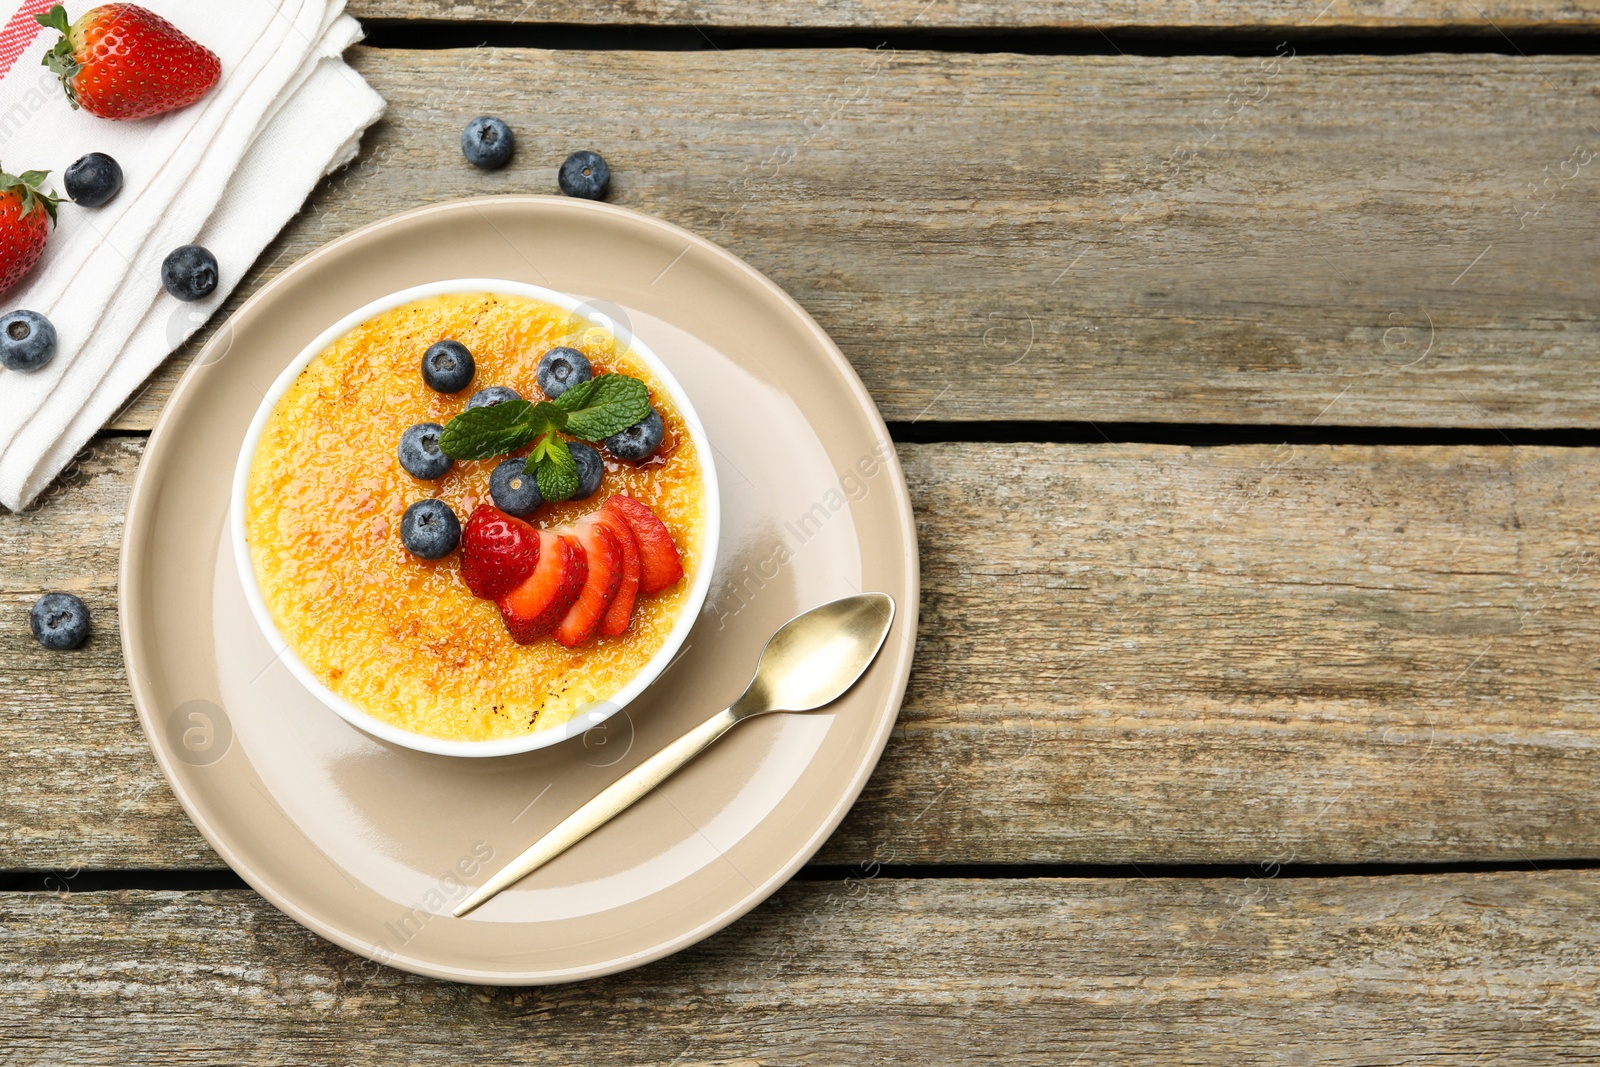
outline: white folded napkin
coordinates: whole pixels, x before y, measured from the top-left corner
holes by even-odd
[[[7,171],[50,170],[53,190],[64,196],[61,174],[71,162],[93,150],[116,157],[126,176],[122,192],[105,207],[84,210],[65,202],[44,255],[27,279],[0,298],[0,313],[22,307],[44,313],[58,329],[59,349],[51,365],[35,373],[0,370],[0,504],[15,511],[28,505],[172,350],[210,316],[325,174],[354,158],[362,132],[381,116],[384,103],[340,57],[360,36],[359,25],[343,13],[344,0],[141,0],[220,57],[223,77],[209,95],[187,109],[139,122],[107,121],[70,108],[58,82],[38,61],[58,36],[52,31],[31,32],[32,14],[49,9],[49,0],[0,0],[0,109],[0,163]],[[204,301],[186,305],[167,294],[160,283],[160,264],[172,249],[193,241],[207,246],[219,259],[220,287]],[[85,0],[67,9],[75,19],[97,1]]]

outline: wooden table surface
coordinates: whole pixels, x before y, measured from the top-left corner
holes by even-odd
[[[170,360],[37,505],[0,523],[0,1064],[915,1064],[1159,1062],[1329,1064],[1600,1062],[1600,506],[1600,163],[1600,4],[1593,0],[1217,0],[1186,3],[1030,0],[698,0],[351,0],[371,35],[351,61],[391,103],[355,165],[324,183],[230,301],[230,309],[301,255],[349,230],[419,204],[494,192],[554,192],[554,166],[572,148],[597,148],[613,164],[613,200],[708,235],[774,278],[836,338],[891,423],[916,507],[925,584],[917,665],[896,733],[862,800],[810,868],[763,907],[698,947],[634,972],[578,986],[499,990],[450,985],[384,969],[320,941],[245,889],[191,827],[159,774],[137,724],[117,643],[115,580],[125,503],[149,431],[195,345]],[[33,644],[25,611],[43,589],[77,591],[95,611],[96,638],[70,661]],[[520,137],[516,165],[483,175],[460,159],[459,127],[483,111],[504,115]]]

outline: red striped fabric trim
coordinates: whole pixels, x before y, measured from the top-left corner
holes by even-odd
[[[24,0],[21,6],[0,31],[0,80],[4,79],[21,56],[27,51],[44,28],[37,23],[35,16],[49,10],[55,0]]]

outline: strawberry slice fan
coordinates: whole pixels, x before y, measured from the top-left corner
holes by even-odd
[[[479,504],[469,517],[461,539],[460,575],[474,596],[495,602],[514,641],[526,645],[550,636],[566,647],[576,648],[597,635],[619,636],[628,630],[638,598],[666,591],[684,578],[681,555],[668,528],[646,504],[620,493],[574,525],[541,530],[488,504]]]
[[[42,189],[64,197],[63,172],[91,151],[111,155],[123,169],[124,187],[111,201],[93,209],[62,201],[37,262],[0,299],[0,313],[26,308],[49,317],[59,337],[56,355],[44,368],[27,372],[0,369],[0,504],[15,511],[27,505],[127,401],[163,359],[208,319],[324,175],[354,159],[363,133],[382,114],[384,103],[341,58],[361,32],[340,0],[255,0],[247,4],[197,0],[145,0],[131,16],[123,5],[68,4],[69,45],[62,49],[63,33],[39,24],[54,5],[46,0],[0,0],[0,172],[18,177],[48,170]],[[168,95],[160,101],[129,100],[114,72],[77,62],[93,32],[142,33],[163,19],[192,42],[151,41],[160,61],[187,65],[166,79]],[[219,285],[203,300],[184,304],[163,289],[160,268],[169,251],[192,242],[206,246],[218,259]],[[176,108],[147,118],[150,107]]]

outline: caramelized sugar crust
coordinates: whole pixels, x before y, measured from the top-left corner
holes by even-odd
[[[623,687],[662,647],[682,610],[700,564],[705,503],[702,463],[681,415],[654,375],[607,332],[540,301],[486,293],[439,296],[393,309],[357,327],[313,360],[276,405],[257,448],[247,488],[246,532],[259,586],[281,633],[304,664],[332,691],[382,721],[430,737],[454,740],[506,739],[559,724]],[[497,460],[462,462],[434,483],[415,479],[401,468],[395,451],[401,433],[416,422],[448,423],[476,389],[507,384],[528,400],[542,399],[534,374],[541,355],[561,343],[582,350],[598,371],[621,372],[644,379],[667,428],[661,450],[641,466],[608,459],[602,490],[587,501],[546,504],[527,519],[539,528],[572,522],[620,492],[649,504],[671,531],[684,558],[685,578],[671,590],[639,601],[629,632],[569,651],[550,638],[524,647],[512,642],[493,603],[473,598],[458,574],[458,552],[436,562],[417,561],[400,544],[399,520],[411,502],[436,495],[452,507],[463,524],[476,504],[489,502],[488,477]],[[478,369],[473,384],[456,396],[443,396],[426,387],[418,367],[424,350],[441,339],[455,339],[471,349]]]

